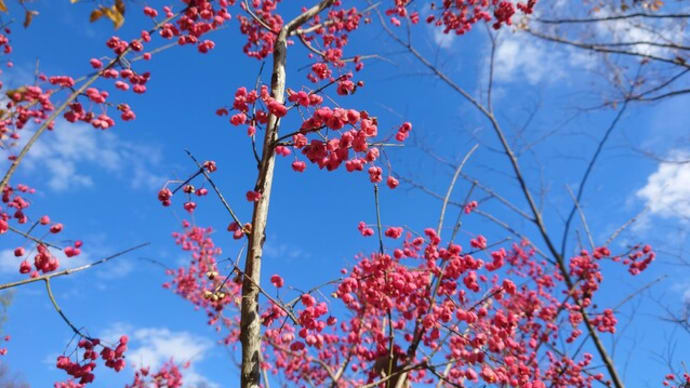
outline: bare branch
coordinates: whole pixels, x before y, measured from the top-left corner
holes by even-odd
[[[8,230],[9,230],[26,238],[39,244],[40,244],[57,249],[62,250],[62,248],[56,245],[37,238],[29,234],[30,232],[26,233],[19,230],[11,226],[8,226]]]
[[[611,309],[615,312],[619,310],[624,304],[631,300],[637,295],[641,293],[650,288],[656,284],[666,279],[669,275],[663,275],[659,277],[643,286],[624,298],[624,299]]]
[[[88,341],[93,341],[94,339],[82,333],[67,317],[57,303],[52,291],[50,283],[50,278],[44,278],[46,288],[48,296],[53,306],[58,313],[68,326],[72,329],[74,333],[81,337],[90,340]]]
[[[222,203],[230,215],[240,228],[242,228],[242,223],[236,214],[232,209],[226,200],[223,195],[209,175],[206,170],[191,153],[189,150],[184,150],[188,155],[194,162],[200,170],[200,171],[204,176],[216,193]]]
[[[147,242],[127,249],[97,261],[78,267],[44,275],[33,278],[30,278],[10,283],[0,284],[0,290],[2,290],[19,286],[56,277],[69,275],[74,273],[79,272],[103,263],[130,252],[151,244]]]
[[[671,59],[657,56],[658,55],[647,54],[639,52],[608,48],[606,45],[599,45],[596,43],[591,43],[572,41],[560,37],[543,34],[530,29],[525,29],[526,32],[534,36],[544,40],[560,43],[579,48],[603,53],[618,54],[628,56],[632,56],[660,62],[667,63],[686,68],[690,68],[690,64],[675,59]]]
[[[595,244],[591,233],[584,213],[580,206],[580,205],[574,194],[568,185],[565,186],[567,190],[572,199],[577,210],[580,215],[582,224],[590,244],[591,252],[595,251]]]
[[[679,13],[675,14],[666,14],[644,13],[639,12],[623,15],[616,15],[594,18],[575,18],[553,19],[547,19],[535,18],[531,20],[546,24],[562,24],[585,23],[596,23],[604,21],[610,21],[634,18],[668,19],[676,19],[689,18],[690,14]]]
[[[562,236],[561,245],[560,256],[564,256],[566,250],[568,233],[572,219],[577,208],[576,204],[580,202],[584,191],[585,186],[597,160],[603,149],[603,148],[628,106],[629,100],[626,99],[621,108],[616,115],[603,136],[599,142],[595,151],[587,166],[578,186],[577,194],[575,197],[575,203],[572,207],[565,222],[564,231]]]
[[[441,229],[443,225],[444,218],[447,205],[458,177],[462,170],[465,164],[473,153],[475,152],[479,145],[475,144],[467,153],[460,164],[458,166],[452,178],[443,201],[439,218],[439,222],[437,228],[437,235],[441,236]]]

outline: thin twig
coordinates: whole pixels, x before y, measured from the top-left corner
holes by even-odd
[[[669,275],[663,275],[648,283],[642,287],[638,289],[631,294],[627,296],[611,309],[615,312],[626,303],[632,299],[637,295],[641,293],[650,288],[656,284],[666,279]]]
[[[649,207],[645,207],[644,209],[634,216],[627,221],[611,234],[611,236],[606,240],[605,245],[605,246],[609,246],[618,236],[621,233],[628,227],[634,223],[640,217],[649,210]]]
[[[675,18],[689,18],[690,14],[685,14],[681,13],[675,14],[666,14],[644,13],[638,12],[625,15],[617,15],[594,18],[575,18],[553,19],[547,19],[535,18],[531,20],[546,24],[562,24],[585,23],[595,23],[605,21],[610,21],[633,18],[650,18],[654,19]]]
[[[7,289],[23,285],[56,277],[68,275],[79,272],[97,265],[102,264],[110,260],[135,250],[151,244],[147,242],[127,249],[97,261],[78,267],[64,270],[59,272],[51,273],[40,276],[34,278],[30,278],[10,283],[0,284],[0,290]]]
[[[31,232],[26,233],[19,230],[11,226],[8,226],[8,230],[9,230],[26,238],[39,244],[40,244],[57,249],[62,250],[62,248],[54,244],[44,241],[32,236],[29,233]]]
[[[186,150],[185,151],[188,155],[195,163],[199,167],[201,172],[214,190],[224,206],[233,219],[241,229],[242,223],[239,219],[226,200],[223,195],[214,182],[210,177],[204,168],[191,153],[190,151]]]
[[[262,294],[271,302],[285,312],[288,316],[295,324],[300,324],[298,319],[291,310],[286,307],[283,303],[274,298],[263,289],[260,285],[256,283],[248,276],[236,265],[233,264],[234,270],[241,276],[253,283],[254,285],[259,291]]]
[[[374,183],[373,188],[374,186],[375,209],[376,213],[377,225],[379,248],[380,254],[384,254],[383,236],[381,218],[379,195],[378,185]]]
[[[594,252],[595,246],[593,238],[591,233],[584,213],[579,203],[571,189],[567,184],[566,188],[574,203],[580,215],[582,224],[590,244],[591,252]]]
[[[67,317],[57,303],[52,291],[50,283],[50,278],[44,278],[46,288],[48,296],[53,306],[58,313],[65,322],[73,331],[77,335],[90,341],[93,341],[94,339],[82,333]]]
[[[461,162],[458,166],[452,178],[443,201],[439,218],[439,222],[437,228],[437,234],[440,238],[444,219],[445,213],[449,200],[458,177],[462,170],[465,164],[473,153],[475,152],[479,145],[475,144],[466,154]]]
[[[580,202],[583,194],[585,186],[597,160],[603,149],[603,148],[628,106],[629,101],[627,98],[609,126],[603,137],[599,142],[595,151],[586,168],[582,178],[580,181],[575,201],[576,204]],[[560,256],[564,256],[566,251],[568,233],[574,214],[577,209],[577,205],[574,204],[571,209],[565,223],[564,230],[561,242]]]

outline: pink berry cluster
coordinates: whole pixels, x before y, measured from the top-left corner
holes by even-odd
[[[10,43],[9,36],[8,36],[11,32],[10,28],[5,27],[0,34],[0,48],[2,49],[2,53],[5,54],[10,54],[12,51],[12,47]]]
[[[683,388],[690,384],[690,373],[686,372],[682,374],[677,374],[671,373],[666,375],[662,385],[672,388]]]
[[[166,23],[157,24],[154,30],[142,30],[139,37],[128,41],[116,36],[109,37],[106,44],[118,60],[108,60],[108,65],[98,58],[90,58],[89,64],[102,78],[114,80],[114,88],[122,92],[130,90],[140,95],[146,92],[146,85],[151,76],[150,72],[139,73],[128,66],[126,68],[119,59],[131,52],[136,53],[143,52],[142,59],[151,60],[151,52],[144,52],[146,45],[152,41],[151,32],[157,32],[164,39],[177,38],[179,45],[195,44],[199,52],[206,53],[215,47],[215,43],[210,40],[202,40],[203,36],[224,24],[231,17],[226,8],[231,4],[225,0],[215,2],[198,0],[188,4],[178,17],[168,6],[162,8],[164,15],[170,20]],[[86,110],[78,100],[70,104],[68,109],[63,115],[66,120],[73,123],[79,121],[90,123],[96,129],[107,129],[115,126],[115,121],[106,113],[109,105],[115,105],[123,121],[135,120],[136,116],[130,106],[124,103],[114,104],[107,102],[110,95],[108,91],[90,87],[85,90],[84,95],[91,104],[101,108],[101,113],[95,113],[92,109]],[[49,79],[51,84],[66,88],[74,87],[75,81],[69,76],[56,76]],[[158,15],[158,10],[147,6],[143,11],[145,15],[155,19]],[[117,66],[123,67],[118,71]]]
[[[151,372],[149,367],[138,368],[135,372],[133,383],[125,385],[125,388],[181,388],[183,385],[183,377],[179,366],[171,360],[162,365],[156,372]],[[189,363],[183,365],[183,368],[189,367]]]
[[[382,182],[382,169],[373,164],[380,156],[379,148],[371,146],[371,138],[378,136],[378,123],[376,118],[370,116],[368,112],[351,109],[333,108],[321,106],[324,98],[317,94],[299,91],[288,90],[288,101],[305,110],[308,115],[303,119],[299,130],[290,137],[292,141],[276,145],[274,149],[277,154],[288,157],[291,153],[290,148],[301,151],[309,162],[329,171],[335,170],[343,163],[348,172],[361,171],[369,164],[368,172],[372,183]],[[235,126],[247,125],[247,133],[251,136],[255,135],[258,127],[267,124],[270,114],[280,118],[287,114],[288,108],[271,97],[267,86],[263,85],[259,90],[248,91],[244,86],[236,90],[232,107],[218,109],[216,113],[220,115],[228,115],[230,110],[237,111],[230,118],[230,123]],[[403,123],[395,138],[403,142],[412,128],[410,123]],[[343,79],[338,82],[343,94],[350,93],[355,86],[347,79]],[[302,172],[306,169],[306,162],[296,159],[292,164],[293,171]],[[339,135],[326,140],[321,137],[307,138],[323,130]],[[389,177],[387,183],[392,189],[399,184],[395,178]],[[257,102],[262,102],[265,108],[257,108]]]
[[[194,196],[201,197],[208,195],[208,189],[204,187],[197,188],[189,183],[187,183],[177,188],[182,189],[183,193],[187,195],[187,201],[184,202],[183,207],[188,213],[193,213],[197,206],[196,202],[193,200]],[[168,182],[158,193],[158,199],[164,207],[171,206],[174,192],[167,187],[170,182]],[[210,173],[215,172],[217,168],[215,161],[205,161],[202,167],[203,171]],[[201,171],[197,171],[188,181],[190,181],[196,176],[201,174]]]
[[[279,0],[253,0],[249,3],[241,2],[240,5],[243,11],[248,11],[248,3],[257,16],[261,18],[268,29],[253,18],[248,16],[238,15],[237,18],[240,24],[240,32],[247,37],[247,41],[243,48],[244,53],[248,56],[258,59],[264,59],[272,53],[274,44],[277,37],[277,33],[282,27],[284,22],[281,16],[274,12],[279,4]]]
[[[220,274],[217,262],[217,257],[222,254],[222,250],[215,245],[211,237],[213,229],[194,226],[184,220],[182,233],[172,233],[177,245],[190,256],[189,264],[174,270],[168,270],[167,273],[172,279],[164,284],[164,288],[170,289],[199,308],[205,310],[208,320],[208,324],[216,327],[219,332],[222,327],[232,327],[231,334],[225,340],[227,344],[237,341],[239,330],[235,328],[235,318],[225,310],[228,308],[235,309],[239,307],[239,298],[241,294],[241,281],[237,279],[230,279]]]
[[[6,356],[8,351],[6,347],[2,347],[1,349],[0,347],[0,356]],[[9,342],[11,338],[9,335],[7,335],[3,337],[4,342]]]
[[[206,53],[215,47],[214,41],[202,39],[203,35],[215,30],[225,24],[225,22],[231,19],[231,15],[228,11],[228,7],[234,3],[234,1],[221,0],[217,1],[199,0],[194,1],[185,1],[187,6],[175,23],[166,23],[160,30],[160,36],[166,39],[170,39],[177,38],[178,45],[196,45],[199,52]],[[145,7],[144,12],[147,16],[154,18],[158,15],[158,11],[150,7]],[[166,18],[171,18],[175,15],[170,7],[166,6],[162,9]]]
[[[16,89],[5,91],[10,100],[3,106],[7,112],[0,117],[0,134],[6,136],[15,141],[20,139],[21,131],[28,123],[40,123],[44,122],[55,108],[50,100],[53,90],[45,90],[39,86],[33,85],[21,87]],[[10,154],[9,159],[14,161],[14,156]],[[46,76],[41,76],[42,80]],[[48,128],[52,128],[52,123]],[[0,88],[3,86],[0,82]]]
[[[77,345],[78,350],[77,355],[81,352],[81,357],[74,361],[65,355],[58,356],[56,365],[58,369],[63,370],[76,381],[69,380],[69,381],[55,384],[55,388],[67,388],[76,387],[80,388],[94,381],[95,376],[93,372],[97,365],[95,362],[99,358],[99,354],[96,348],[101,347],[100,356],[105,366],[118,372],[122,370],[125,366],[124,354],[127,349],[128,336],[121,336],[115,350],[107,346],[103,345],[99,339],[90,339],[82,338]]]
[[[571,342],[582,330],[585,308],[593,326],[602,333],[614,333],[617,321],[611,308],[597,313],[591,301],[597,291],[601,275],[597,261],[612,256],[608,248],[600,247],[591,254],[585,251],[569,260],[571,275],[578,286],[564,301],[554,296],[566,286],[557,266],[537,258],[531,244],[526,241],[489,251],[487,238],[479,235],[469,240],[472,251],[466,252],[456,243],[442,244],[442,240],[431,227],[416,237],[399,227],[389,226],[383,235],[401,244],[389,252],[360,255],[351,269],[343,269],[332,295],[345,305],[347,318],[337,319],[335,310],[314,292],[301,292],[288,304],[279,305],[270,300],[260,311],[265,343],[262,368],[298,384],[307,378],[314,384],[328,384],[331,378],[327,369],[337,370],[345,359],[350,360],[343,374],[342,384],[363,385],[381,378],[376,368],[392,350],[397,364],[434,366],[424,354],[437,353],[452,361],[447,376],[455,384],[470,382],[525,387],[567,386],[590,387],[597,381],[605,382],[603,374],[587,372],[593,357],[586,353],[576,360],[551,351],[548,345],[564,340]],[[207,312],[208,322],[218,330],[226,330],[222,342],[233,347],[239,340],[239,323],[237,319],[241,289],[241,277],[227,278],[217,273],[216,258],[221,253],[210,238],[211,230],[183,223],[184,233],[173,234],[178,244],[192,255],[189,265],[169,272],[174,279],[165,285]],[[436,377],[425,367],[411,369],[408,376],[410,382],[431,383]],[[269,280],[276,290],[284,288],[285,280],[275,273]],[[573,329],[569,333],[559,326],[562,310]],[[364,236],[374,235],[374,230],[363,222],[357,227]]]
[[[440,3],[432,2],[430,7],[431,11],[426,18],[426,22],[442,28],[444,33],[453,32],[457,35],[461,35],[471,30],[473,25],[482,21],[488,22],[493,21],[493,28],[498,29],[505,25],[512,25],[512,18],[516,12],[516,6],[513,1],[505,0],[461,0],[459,1],[444,1]],[[390,15],[397,15],[404,18],[408,17],[413,24],[418,21],[419,16],[416,12],[408,14],[406,7],[410,2],[409,0],[395,0],[395,6],[386,11]],[[517,9],[524,14],[531,14],[537,0],[528,0],[524,2],[517,2]],[[399,20],[397,23],[391,19],[393,25],[399,25]]]
[[[652,249],[651,245],[645,245],[641,247],[639,246],[633,246],[633,252],[629,253],[621,262],[629,267],[629,271],[632,275],[636,275],[645,270],[649,265],[656,257],[656,253]]]
[[[0,210],[0,234],[7,233],[10,229],[10,222],[14,220],[19,225],[28,224],[30,219],[26,212],[32,203],[25,196],[35,193],[35,189],[19,183],[15,187],[8,185],[3,189],[2,200]],[[41,272],[45,274],[56,270],[59,266],[59,261],[51,251],[51,247],[40,240],[26,240],[32,244],[28,247],[24,245],[15,247],[13,251],[14,256],[19,259],[24,259],[19,265],[19,273],[28,274],[32,277],[37,277]],[[54,235],[62,232],[64,224],[52,222],[49,216],[45,215],[34,222],[29,230],[44,230],[44,235]],[[64,254],[69,258],[80,254],[83,243],[79,241],[75,241],[72,246],[63,247]],[[30,255],[35,251],[32,264],[29,260]]]

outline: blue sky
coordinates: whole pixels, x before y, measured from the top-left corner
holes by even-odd
[[[38,188],[30,213],[39,216],[46,213],[66,226],[60,238],[84,240],[84,255],[62,262],[74,267],[145,241],[152,245],[98,268],[52,281],[57,299],[70,318],[93,335],[107,337],[128,333],[132,339],[128,360],[159,364],[171,356],[193,362],[186,381],[220,387],[236,387],[239,375],[233,363],[238,355],[215,343],[219,336],[205,324],[204,315],[160,285],[167,280],[161,268],[140,258],[152,258],[174,268],[185,258],[169,236],[186,216],[177,197],[172,208],[161,208],[155,194],[168,179],[185,178],[195,167],[183,151],[188,148],[198,159],[216,161],[219,169],[213,177],[242,219],[249,219],[251,209],[243,194],[253,186],[255,170],[247,135],[213,113],[218,107],[231,104],[236,87],[253,85],[260,63],[241,54],[242,42],[234,19],[226,29],[212,33],[217,47],[204,56],[191,47],[175,47],[135,66],[153,72],[146,95],[111,92],[131,105],[138,119],[103,132],[84,125],[61,124],[41,138],[14,179]],[[687,334],[658,318],[664,314],[656,300],[678,311],[690,296],[689,267],[677,266],[675,254],[684,252],[688,245],[687,222],[690,216],[690,165],[660,163],[634,150],[641,149],[664,158],[687,158],[690,153],[688,97],[678,97],[651,105],[633,104],[616,127],[586,188],[582,205],[596,241],[602,242],[624,222],[648,206],[650,210],[613,245],[613,251],[638,242],[649,242],[662,251],[652,268],[634,279],[621,267],[609,266],[600,302],[614,305],[635,289],[665,274],[669,277],[623,309],[619,318],[621,334],[614,356],[630,386],[658,386],[667,370],[660,358],[674,341],[688,341]],[[602,101],[606,86],[598,75],[605,71],[594,56],[537,41],[506,30],[499,35],[494,93],[497,116],[519,154],[521,165],[544,210],[547,225],[560,237],[563,215],[573,205],[565,186],[575,189],[597,142],[616,114],[612,109],[581,111]],[[380,132],[393,133],[402,121],[413,122],[413,136],[407,147],[386,149],[395,173],[419,182],[437,193],[445,192],[452,170],[422,152],[426,147],[448,160],[457,161],[475,144],[481,144],[464,170],[527,211],[505,156],[495,151],[498,144],[489,125],[473,108],[387,39],[375,22],[351,37],[351,54],[380,53],[386,60],[368,62],[359,76],[367,85],[346,99],[329,94],[345,106],[366,110],[379,118]],[[375,222],[372,189],[366,174],[328,173],[309,166],[304,174],[291,172],[289,159],[279,159],[267,235],[264,275],[283,274],[287,284],[303,289],[338,276],[338,269],[353,263],[354,254],[376,250],[376,241],[359,237],[358,221]],[[16,22],[12,32],[14,68],[4,70],[2,81],[9,88],[29,81],[38,60],[41,72],[77,76],[90,71],[88,59],[109,53],[103,42],[113,33],[108,22],[88,23],[92,3],[71,5],[66,1],[45,1],[30,5],[40,12],[27,31]],[[56,357],[70,341],[71,332],[54,311],[40,283],[16,289],[2,332],[12,336],[4,362],[32,387],[46,387],[66,376],[54,367]],[[487,38],[482,26],[466,36],[450,38],[420,24],[414,31],[414,43],[469,92],[479,95],[486,88]],[[382,189],[382,217],[385,225],[406,225],[418,230],[437,224],[440,202],[404,184],[394,191]],[[241,248],[224,229],[229,220],[221,205],[210,195],[195,214],[196,223],[217,228],[216,242],[230,257]],[[22,240],[6,233],[0,247],[0,282],[21,279],[11,250]],[[306,83],[306,72],[295,70],[309,64],[305,51],[295,44],[289,54],[288,86],[296,90]],[[494,242],[509,234],[475,215],[465,218],[462,240],[481,232]],[[536,230],[498,204],[489,201],[481,208],[510,223],[537,243]],[[146,21],[133,3],[125,24],[116,34],[126,39],[135,36]],[[131,370],[116,375],[100,368],[94,387],[118,386],[131,378]],[[470,185],[460,181],[452,198],[461,202]],[[678,347],[673,361],[688,359],[690,352]],[[534,117],[524,131],[520,129],[534,111]],[[629,315],[634,315],[633,323],[622,330]],[[16,3],[11,16],[22,18]]]

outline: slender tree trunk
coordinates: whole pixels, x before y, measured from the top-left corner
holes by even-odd
[[[261,162],[255,188],[262,195],[255,204],[252,219],[252,228],[249,237],[249,248],[247,254],[245,266],[245,275],[242,287],[241,316],[241,332],[240,337],[242,350],[241,386],[248,388],[258,387],[260,383],[260,362],[261,338],[258,302],[261,267],[261,261],[273,179],[275,162],[274,143],[278,139],[279,118],[274,115],[270,115],[264,138]],[[274,60],[271,84],[272,95],[278,103],[284,103],[286,48],[287,32],[284,28],[280,33],[274,47]]]
[[[258,302],[262,258],[271,192],[274,174],[275,160],[274,146],[278,138],[280,119],[271,114],[267,123],[258,175],[254,190],[262,194],[254,206],[252,221],[252,227],[249,237],[249,248],[247,254],[245,266],[245,275],[242,286],[241,316],[240,327],[240,339],[242,346],[241,388],[258,388],[260,384],[261,336]],[[271,84],[272,97],[279,103],[284,103],[286,75],[287,40],[290,35],[320,12],[333,4],[335,0],[323,0],[282,27],[274,45]]]

